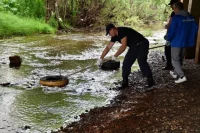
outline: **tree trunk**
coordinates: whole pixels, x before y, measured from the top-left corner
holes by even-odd
[[[52,13],[56,12],[55,11],[55,4],[57,0],[46,0],[46,13],[45,22],[47,23],[51,17]]]

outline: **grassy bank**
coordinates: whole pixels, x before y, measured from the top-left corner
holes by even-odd
[[[16,35],[26,35],[39,34],[37,33],[42,34],[53,33],[56,31],[52,27],[48,25],[43,22],[38,21],[30,18],[21,18],[11,14],[1,13],[0,11],[0,37]]]

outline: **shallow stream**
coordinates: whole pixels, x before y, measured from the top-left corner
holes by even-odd
[[[4,39],[0,40],[0,79],[1,83],[11,83],[11,85],[6,87],[0,86],[0,115],[2,116],[0,120],[0,132],[4,133],[37,132],[49,132],[60,127],[62,125],[68,124],[79,119],[78,115],[87,111],[95,107],[105,106],[110,103],[111,99],[116,96],[119,92],[112,89],[121,79],[121,69],[114,71],[104,71],[98,68],[95,64],[101,53],[109,40],[109,37],[105,37],[105,33],[86,33],[88,34],[80,33],[69,33],[69,34],[57,36],[53,35],[39,35],[24,37],[16,37],[9,39]],[[72,74],[69,78],[69,84],[64,87],[48,87],[40,85],[39,82],[40,78],[51,75],[61,75],[66,76]],[[152,37],[148,37],[152,47],[164,44],[163,36],[166,31],[161,31],[163,32],[155,33]],[[14,55],[18,55],[23,59],[20,69],[10,68],[9,65],[9,57]],[[107,57],[108,58],[116,52],[120,45],[121,44],[116,44]],[[74,74],[73,73],[90,66],[92,66],[84,71]],[[138,69],[137,63],[135,63],[132,68],[133,71]],[[122,66],[123,55],[125,55],[125,51],[119,58]]]

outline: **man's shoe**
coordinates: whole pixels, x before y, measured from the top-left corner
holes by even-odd
[[[128,80],[123,80],[122,83],[121,87],[119,87],[120,90],[125,89],[127,86],[128,88]]]
[[[174,68],[171,66],[166,66],[161,69],[163,70],[172,70]]]
[[[177,77],[178,76],[174,73],[176,72],[170,71],[170,76],[171,74],[172,78],[176,79]]]
[[[181,83],[187,81],[186,77],[184,76],[182,77],[181,77],[176,80],[175,79],[175,83]]]
[[[147,79],[147,83],[146,87],[149,88],[153,86],[154,84],[155,86],[155,83],[153,79],[154,78],[149,78]]]

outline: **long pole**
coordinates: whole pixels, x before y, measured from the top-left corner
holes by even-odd
[[[157,46],[149,48],[149,49],[153,49],[166,46],[167,45],[159,45],[161,46]]]
[[[197,40],[196,47],[195,59],[195,63],[198,64],[200,63],[200,27],[198,30]],[[200,18],[199,20],[199,27],[200,25]]]

